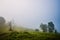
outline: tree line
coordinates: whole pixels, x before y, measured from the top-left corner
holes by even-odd
[[[40,27],[43,31],[44,32],[51,32],[49,33],[53,32],[57,33],[57,29],[56,31],[55,26],[52,21],[47,23],[49,24],[48,25],[46,24],[41,23],[40,26]]]
[[[41,23],[39,27],[41,28],[42,32],[54,33],[58,33],[56,28],[55,27],[54,23],[51,21],[49,22],[47,23],[49,24],[45,24]],[[39,31],[39,29],[35,29],[35,31]]]
[[[56,31],[55,26],[52,21],[47,23],[49,24],[48,25],[46,24],[41,23],[40,26],[40,27],[43,31],[44,32],[53,32],[57,33],[57,29]],[[4,17],[0,17],[0,26],[5,24],[5,20]],[[10,28],[9,27],[9,31],[13,31],[12,27],[12,23],[11,20],[8,24]],[[36,29],[36,31],[39,31],[39,29]]]

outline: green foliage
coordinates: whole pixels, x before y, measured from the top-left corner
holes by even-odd
[[[43,31],[43,32],[47,32],[47,25],[45,24],[41,24],[40,27]]]
[[[48,22],[48,25],[45,24],[41,24],[40,27],[43,31],[44,32],[53,32],[57,33],[57,29],[56,31],[55,26],[53,23],[54,22]]]
[[[58,33],[56,29],[55,28],[55,33]]]
[[[54,26],[53,22],[48,22],[48,26],[49,32],[53,32],[55,29],[54,30]]]
[[[48,33],[35,32],[33,32],[33,34],[29,32],[12,32],[8,33],[4,33],[0,34],[0,40],[59,40],[60,38],[60,34]]]

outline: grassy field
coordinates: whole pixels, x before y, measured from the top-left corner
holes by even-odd
[[[55,34],[55,33],[44,33],[44,32],[35,31],[30,29],[21,28],[21,27],[20,28],[19,27],[15,27],[13,31],[9,31],[9,27],[2,28],[2,30],[0,29],[1,32],[0,32],[0,40],[60,40],[60,34],[59,33]],[[3,29],[4,29],[4,30]],[[3,30],[3,31],[2,30]]]
[[[50,33],[37,32],[21,32],[11,31],[13,32],[4,33],[0,33],[0,40],[60,40],[60,34]]]

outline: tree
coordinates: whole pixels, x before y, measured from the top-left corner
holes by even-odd
[[[0,17],[0,32],[5,32],[3,31],[7,30],[7,25],[5,23],[5,18],[4,17]]]
[[[0,17],[0,25],[2,25],[6,22],[5,21],[4,17]]]
[[[39,31],[39,29],[35,29],[35,31]]]
[[[48,26],[49,32],[54,32],[55,28],[54,30],[54,26],[53,22],[48,22]]]
[[[9,24],[10,28],[9,31],[12,31],[12,22],[10,20]]]
[[[47,32],[47,25],[46,24],[42,24],[41,22],[40,28],[44,31],[42,32]]]
[[[58,33],[56,29],[55,28],[55,33]]]

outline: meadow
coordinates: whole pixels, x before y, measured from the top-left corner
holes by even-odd
[[[60,40],[60,34],[59,33],[57,34],[53,33],[49,33],[37,32],[38,31],[34,32],[36,31],[32,32],[26,32],[28,31],[23,32],[11,31],[7,33],[0,33],[0,40]]]
[[[13,29],[13,31],[9,31],[9,27],[5,25],[1,27],[0,28],[0,40],[60,40],[60,33],[52,33],[42,32],[30,29],[27,28],[14,26]]]

